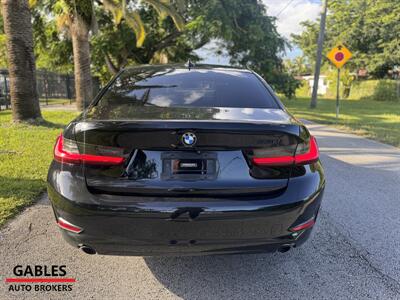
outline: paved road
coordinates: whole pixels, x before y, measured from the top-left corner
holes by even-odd
[[[62,242],[54,223],[48,201],[45,199],[27,210],[0,232],[0,271],[1,278],[0,300],[24,296],[28,299],[37,298],[121,299],[174,298],[197,299],[297,299],[301,298],[336,299],[400,299],[400,150],[355,136],[342,133],[324,126],[311,125],[312,132],[318,137],[328,182],[321,215],[312,239],[302,247],[286,253],[205,257],[159,258],[88,256]],[[74,284],[72,292],[25,293],[9,292],[3,278],[12,275],[12,268],[17,264],[66,264],[68,275],[77,278],[78,282]]]

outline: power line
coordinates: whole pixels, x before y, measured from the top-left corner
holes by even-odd
[[[289,1],[283,9],[281,9],[275,17],[278,18],[281,13],[293,2],[294,2],[294,0],[290,0],[292,1]]]

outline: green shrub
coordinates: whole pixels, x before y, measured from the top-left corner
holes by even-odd
[[[400,95],[398,94],[397,87],[397,82],[394,80],[380,80],[377,85],[373,94],[371,97],[374,100],[379,101],[383,101],[396,102],[400,101]]]
[[[378,84],[380,80],[360,80],[358,81],[354,81],[351,89],[349,98],[358,100],[359,99],[372,97]]]

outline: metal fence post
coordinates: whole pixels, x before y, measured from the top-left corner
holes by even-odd
[[[44,72],[44,85],[45,91],[46,107],[48,104],[48,76],[47,69],[45,69]]]
[[[4,99],[5,105],[7,101],[6,100],[6,95],[4,92]],[[2,106],[1,102],[0,101],[0,112],[2,109],[1,105]],[[3,74],[2,72],[4,78],[5,75],[4,72]],[[0,91],[1,93],[1,89]],[[5,89],[4,90],[5,92]]]
[[[8,108],[8,93],[7,78],[5,73],[3,77],[4,83],[4,87],[5,85],[4,90],[5,95],[4,98],[5,96],[5,101],[6,111]]]
[[[70,87],[70,76],[68,73],[65,78],[66,80],[66,93],[67,97],[69,100],[70,104],[72,104],[72,97]]]

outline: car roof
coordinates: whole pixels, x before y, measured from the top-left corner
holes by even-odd
[[[238,66],[223,65],[205,64],[199,64],[191,63],[190,69],[188,65],[189,64],[177,63],[175,64],[157,64],[153,65],[149,64],[142,65],[128,66],[124,68],[124,72],[136,72],[139,70],[147,69],[148,70],[155,70],[160,71],[166,69],[176,69],[197,70],[230,70],[238,72],[242,72],[251,73],[252,71],[242,67]]]

